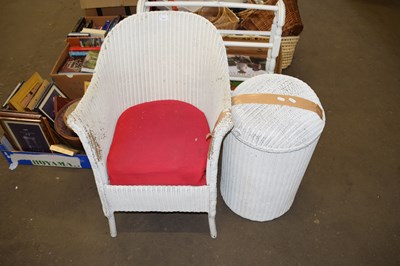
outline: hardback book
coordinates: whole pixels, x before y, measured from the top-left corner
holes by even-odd
[[[80,73],[81,71],[82,64],[85,57],[68,57],[63,66],[59,69],[58,73],[61,74]]]
[[[61,144],[54,144],[50,146],[50,150],[56,152],[64,154],[71,156],[74,156],[77,152],[78,154],[79,150],[71,148],[71,147]]]
[[[102,43],[101,38],[94,37],[91,37],[87,38],[81,38],[79,39],[79,43],[81,47],[96,47],[101,46]]]
[[[85,57],[87,55],[88,51],[69,51],[69,56],[74,57]]]
[[[89,50],[99,51],[101,47],[99,46],[89,46],[85,47],[77,46],[70,46],[69,50],[72,51],[91,51]]]
[[[81,71],[82,72],[94,73],[94,71],[99,53],[99,51],[89,51],[84,60],[82,64]]]
[[[70,32],[72,33],[68,33],[67,36],[68,37],[90,37],[90,33],[74,32]]]
[[[69,43],[70,47],[76,46],[85,47],[92,47],[101,46],[102,42],[101,43],[101,38],[95,37],[76,37],[74,38],[68,38],[66,41]]]
[[[72,57],[82,56],[85,57],[88,53],[88,52],[92,50],[95,51],[99,51],[101,47],[99,46],[90,46],[86,47],[76,46],[70,46],[69,51],[69,55]]]
[[[30,97],[34,94],[43,82],[43,79],[36,71],[21,87],[9,100],[9,104],[14,110],[22,112],[24,111],[26,106],[29,102],[30,101]]]
[[[107,35],[112,29],[113,28],[114,28],[116,24],[117,24],[121,21],[122,17],[117,17],[119,18],[114,18],[110,23],[106,33],[106,37]]]
[[[92,37],[98,37],[102,39],[100,40],[104,40],[105,36],[107,31],[105,30],[99,29],[87,28],[83,28],[81,32],[81,33],[85,33],[87,34],[87,33]]]

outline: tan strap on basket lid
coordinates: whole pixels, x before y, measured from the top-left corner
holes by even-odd
[[[232,96],[232,105],[243,104],[269,104],[282,105],[300,108],[306,110],[314,112],[323,120],[323,112],[320,106],[313,102],[303,98],[294,96],[287,95],[273,94],[240,94],[242,95]]]

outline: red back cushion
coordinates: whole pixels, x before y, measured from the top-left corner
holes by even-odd
[[[206,184],[205,174],[209,141],[205,139],[210,130],[204,114],[194,106],[184,102],[173,100],[165,100],[144,103],[131,107],[122,113],[118,120],[107,160],[108,175],[112,185],[188,185],[197,186]]]

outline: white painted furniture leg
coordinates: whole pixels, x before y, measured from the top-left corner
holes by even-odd
[[[209,216],[209,220],[210,234],[212,238],[216,238],[217,237],[217,233],[215,219],[215,214],[214,216],[210,215]]]
[[[115,237],[117,236],[117,232],[115,218],[114,213],[112,213],[108,218],[110,230],[111,237]]]

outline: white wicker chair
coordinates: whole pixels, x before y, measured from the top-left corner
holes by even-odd
[[[114,212],[208,212],[211,237],[217,237],[215,222],[217,191],[216,186],[217,166],[222,139],[232,127],[231,114],[227,112],[219,119],[220,112],[230,109],[230,88],[228,68],[225,48],[221,36],[213,25],[200,16],[184,12],[165,12],[145,13],[131,16],[125,19],[114,28],[105,39],[97,63],[94,76],[86,93],[75,110],[68,118],[68,124],[79,135],[91,164],[104,213],[109,222],[111,237],[117,236]],[[136,186],[110,185],[107,170],[106,161],[117,120],[122,112],[132,106],[145,102],[165,99],[172,99],[187,102],[195,106],[204,113],[211,129],[215,126],[206,168],[206,176],[207,184],[203,186]],[[129,150],[120,156],[129,156]]]

